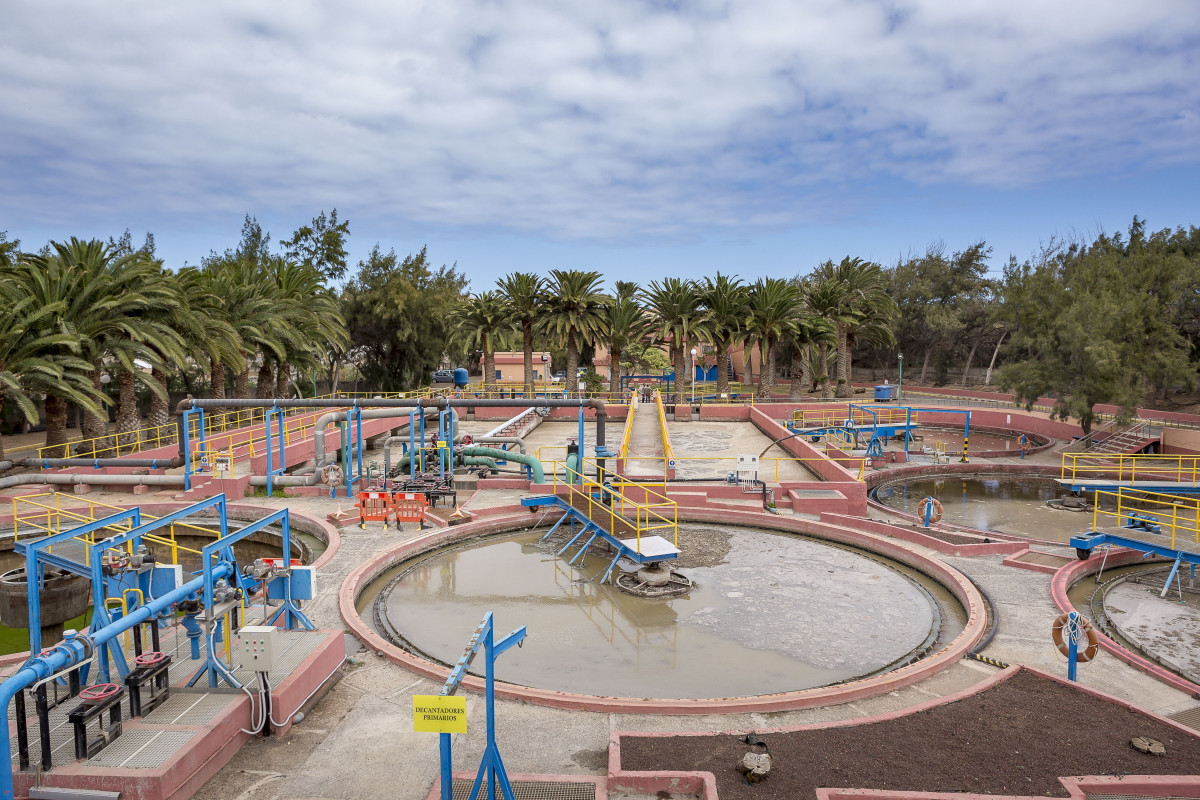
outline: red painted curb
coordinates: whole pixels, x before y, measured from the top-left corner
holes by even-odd
[[[1137,669],[1189,695],[1195,699],[1200,699],[1200,686],[1158,665],[1120,645],[1097,629],[1101,648],[1133,666]],[[1101,559],[1090,558],[1086,560],[1077,560],[1058,569],[1053,575],[1050,588],[1053,601],[1061,613],[1068,613],[1076,610],[1069,600],[1067,593],[1070,587],[1086,576],[1099,571]],[[1106,566],[1118,566],[1142,561],[1142,556],[1140,552],[1118,548],[1109,553]]]
[[[876,552],[915,568],[944,584],[969,613],[965,629],[942,650],[891,672],[838,685],[767,695],[729,698],[689,699],[639,699],[578,694],[496,683],[497,696],[565,709],[632,713],[691,714],[789,710],[842,703],[886,693],[927,678],[962,658],[984,635],[986,623],[983,598],[967,577],[940,561],[914,552],[902,543],[871,534],[798,518],[783,518],[763,513],[680,507],[680,521],[715,522],[804,534]],[[339,606],[345,624],[366,646],[411,671],[440,681],[446,679],[448,669],[413,655],[376,634],[355,610],[355,599],[369,582],[392,566],[439,547],[488,534],[501,533],[534,526],[532,515],[527,513],[475,522],[431,533],[395,547],[360,565],[346,577],[339,590]],[[483,680],[468,675],[462,685],[473,691],[483,691]]]

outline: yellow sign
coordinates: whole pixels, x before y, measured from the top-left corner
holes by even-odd
[[[466,697],[413,695],[414,732],[451,733],[467,733]]]

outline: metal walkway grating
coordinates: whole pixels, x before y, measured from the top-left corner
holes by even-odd
[[[175,689],[167,700],[152,712],[141,720],[144,724],[163,725],[181,725],[202,726],[207,724],[223,711],[244,696],[240,693],[234,694],[216,694],[205,692],[191,692]]]
[[[512,781],[511,785],[515,800],[596,800],[596,785],[591,783],[524,781]],[[452,787],[452,800],[469,800],[473,781],[464,779],[454,779]],[[477,797],[486,800],[486,778]],[[497,786],[494,800],[503,800],[503,795]]]
[[[1200,732],[1200,705],[1192,708],[1184,710],[1168,716],[1168,718],[1188,727]]]
[[[189,731],[136,729],[128,730],[86,763],[90,766],[113,767],[132,769],[145,769],[159,767],[187,745],[196,733]]]

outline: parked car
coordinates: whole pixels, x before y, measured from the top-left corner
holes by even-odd
[[[565,381],[566,377],[566,370],[560,370],[553,373],[550,378],[550,383],[560,383]]]
[[[433,372],[432,379],[434,383],[440,383],[444,382],[453,383],[454,379],[454,374],[453,370],[445,369],[441,369]]]

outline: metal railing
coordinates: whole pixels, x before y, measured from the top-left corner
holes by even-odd
[[[664,406],[661,397],[661,393],[656,391],[655,394],[655,402],[658,415],[663,446],[662,466],[664,478],[668,477],[671,464],[674,459],[674,455],[671,447]]]
[[[41,537],[61,532],[128,509],[102,502],[65,495],[70,507],[63,507],[63,494],[55,492],[13,498],[13,540],[22,537],[24,525],[25,538]],[[201,557],[202,551],[179,544],[176,537],[176,529],[207,537],[222,538],[220,527],[209,527],[181,521],[170,524],[167,536],[144,534],[143,541],[170,547],[171,563],[178,564],[180,551]],[[125,533],[134,526],[130,519],[101,530]],[[95,544],[95,532],[76,538],[89,544]],[[140,511],[143,522],[155,520],[157,516]],[[132,553],[132,542],[127,542],[125,546]]]
[[[627,458],[630,444],[635,415],[640,406],[640,401],[635,397],[630,401],[620,445],[618,449],[618,457],[623,459]]]
[[[909,421],[916,425],[919,421],[919,413],[904,407],[886,406],[872,407],[870,412],[851,404],[844,409],[797,409],[793,410],[791,427],[802,429],[845,426],[848,419],[856,426],[871,427],[877,423],[881,425],[896,425],[905,424]]]
[[[141,428],[121,433],[115,432],[87,439],[75,440],[55,445],[43,446],[37,449],[37,458],[65,458],[78,457],[82,458],[121,457],[173,444],[176,436],[176,424],[172,422],[164,425]]]
[[[1102,479],[1133,482],[1139,479],[1146,480],[1173,480],[1178,483],[1196,486],[1200,471],[1200,456],[1172,455],[1137,455],[1114,453],[1101,453],[1091,454],[1086,453],[1063,453],[1061,478],[1074,481],[1091,476]]]
[[[83,458],[120,457],[163,447],[176,443],[177,425],[173,421],[163,425],[143,427],[125,432],[110,432],[101,436],[37,448],[37,458]],[[245,408],[219,413],[205,414],[204,429],[206,436],[232,431],[260,424],[265,418],[267,408]],[[423,389],[409,392],[370,393],[366,392],[341,392],[317,396],[313,399],[344,399],[349,400],[430,398],[444,395],[448,392],[443,389]],[[199,419],[195,418],[189,422],[189,439],[200,439]],[[291,408],[283,410],[285,417],[312,413],[312,409]],[[360,403],[364,408],[370,405]]]
[[[662,535],[678,547],[678,504],[667,497],[664,484],[643,484],[614,480],[607,487],[585,475],[589,459],[581,459],[579,470],[568,468],[566,462],[554,462],[554,492],[564,489],[572,506],[617,538],[634,538],[636,542],[635,550],[640,554],[640,543],[643,536]],[[623,490],[635,491],[645,498],[640,503]],[[561,463],[566,478],[560,480],[559,473]],[[593,470],[599,469],[592,463]]]
[[[1177,542],[1200,546],[1200,499],[1187,498],[1171,495],[1127,489],[1123,487],[1116,492],[1097,491],[1093,513],[1093,530],[1100,530],[1102,521],[1118,527],[1127,527],[1132,523],[1143,525],[1157,525],[1160,529],[1159,534],[1163,536],[1169,529],[1171,549],[1176,549]]]

